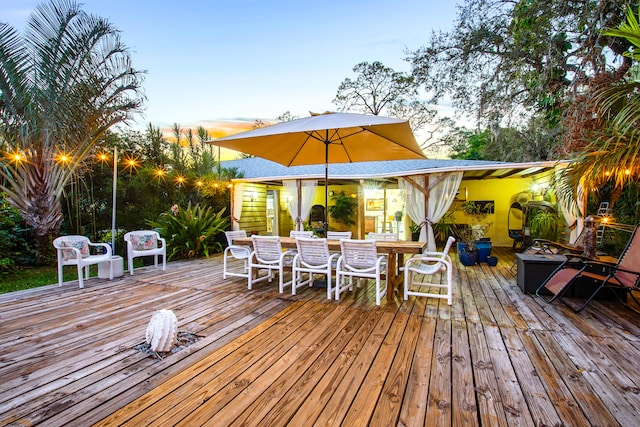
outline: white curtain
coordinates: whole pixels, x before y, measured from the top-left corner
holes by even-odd
[[[400,189],[404,190],[406,199],[406,212],[413,222],[421,226],[420,236],[419,240],[428,242],[428,251],[435,251],[436,247],[432,224],[438,222],[448,210],[452,204],[462,179],[463,172],[454,172],[449,174],[430,191],[429,196],[429,204],[428,208],[429,212],[425,212],[425,197],[423,192],[413,186],[404,179],[400,178],[398,182]],[[441,178],[442,174],[433,174],[427,179],[423,176],[417,176],[411,177],[412,181],[416,182],[420,187],[426,190],[429,186],[429,181],[434,182]]]
[[[427,234],[423,222],[426,216],[425,207],[425,201],[424,194],[404,179],[399,177],[398,184],[400,189],[404,192],[406,201],[405,208],[407,214],[415,224],[421,224],[420,241],[426,241]],[[422,188],[426,188],[424,176],[409,177]]]
[[[300,187],[301,191],[300,206],[298,206],[298,189],[297,180],[283,180],[283,184],[287,197],[287,206],[291,217],[296,225],[296,230],[304,230],[304,222],[308,219],[314,198],[317,185],[317,180],[303,180]]]
[[[435,239],[432,224],[437,222],[444,216],[451,206],[458,191],[463,174],[463,172],[454,172],[449,174],[430,191],[427,218],[426,218],[428,234],[428,251],[436,251]],[[429,176],[429,183],[434,182],[441,178],[440,174],[435,175],[433,174]]]
[[[300,214],[302,221],[299,225],[299,230],[303,230],[303,223],[309,219],[310,213],[315,195],[317,184],[317,180],[305,180],[300,184],[302,184],[301,189],[302,194],[301,201]]]
[[[232,229],[236,231],[240,230],[240,226],[239,222],[242,214],[243,205],[244,187],[244,183],[234,183],[234,195],[232,203],[233,203]]]

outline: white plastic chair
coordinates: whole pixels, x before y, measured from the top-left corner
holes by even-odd
[[[58,281],[60,286],[62,286],[63,280],[63,266],[68,265],[77,265],[79,288],[84,288],[83,271],[84,267],[86,279],[88,279],[90,274],[90,265],[98,264],[104,262],[111,262],[112,258],[111,247],[105,243],[92,243],[86,236],[73,235],[68,236],[62,236],[54,239],[53,245],[56,249],[57,253]],[[91,255],[90,251],[90,247],[102,247],[105,253],[101,254]],[[109,279],[113,279],[113,270],[109,267]]]
[[[249,258],[248,289],[252,289],[253,284],[265,280],[271,282],[275,271],[279,273],[279,292],[283,294],[285,285],[290,285],[293,281],[284,282],[284,268],[292,266],[292,258],[294,254],[290,251],[283,251],[279,236],[258,236],[251,236],[253,248]],[[254,269],[258,270],[263,269],[267,269],[267,274],[262,277],[253,278]]]
[[[166,242],[164,238],[160,237],[159,233],[153,230],[138,230],[129,232],[124,235],[124,239],[127,244],[127,256],[130,275],[133,275],[133,259],[137,257],[150,256],[154,256],[154,266],[158,268],[158,255],[162,256],[162,270],[166,272]]]
[[[291,230],[290,233],[289,237],[296,238],[300,237],[305,238],[309,238],[313,237],[313,231],[305,231],[301,230],[299,231],[295,230]]]
[[[452,262],[448,253],[451,247],[456,240],[454,237],[449,237],[445,246],[442,252],[426,252],[418,256],[412,257],[405,262],[404,271],[404,299],[407,300],[409,295],[426,297],[447,299],[447,304],[452,305]],[[446,289],[446,293],[424,292],[411,290],[412,286]],[[423,281],[425,276],[431,276],[437,274],[441,280],[443,272],[446,278],[445,283],[441,281],[434,283]],[[422,281],[413,280],[416,274],[421,275]]]
[[[376,283],[376,305],[380,305],[382,297],[386,295],[387,291],[386,256],[377,254],[376,240],[361,240],[343,239],[340,241],[341,249],[341,255],[338,260],[336,271],[336,284],[335,299],[339,300],[340,293],[346,289],[353,290],[353,278],[368,278],[375,279]],[[384,281],[384,289],[382,286],[383,279]],[[384,273],[384,279],[382,277]]]
[[[329,240],[351,239],[352,235],[352,231],[327,231],[326,238]]]
[[[367,235],[367,239],[373,240],[390,241],[399,241],[398,234],[394,233],[381,233],[369,232]]]
[[[228,245],[223,252],[223,279],[225,279],[229,276],[248,278],[249,274],[248,262],[251,252],[251,247],[246,245],[241,245],[233,244],[233,239],[242,238],[246,238],[247,236],[246,231],[242,230],[237,231],[225,231],[225,235],[227,240]],[[243,268],[242,272],[233,271],[230,269],[229,262],[231,259],[240,260],[243,264]]]
[[[294,257],[292,271],[292,294],[295,295],[297,288],[307,285],[312,287],[313,281],[313,273],[326,275],[327,293],[327,298],[332,300],[332,289],[331,282],[332,266],[339,254],[330,254],[328,246],[327,239],[321,238],[296,238],[297,253]],[[308,278],[303,281],[303,273],[308,273]]]

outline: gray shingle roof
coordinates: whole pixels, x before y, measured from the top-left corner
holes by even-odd
[[[418,160],[402,160],[329,164],[329,178],[334,179],[350,179],[394,177],[428,173],[445,172],[456,170],[474,170],[512,168],[520,164],[522,169],[533,166],[531,163],[519,164],[489,161],[467,160],[439,160],[422,159]],[[302,166],[286,167],[277,163],[257,157],[243,159],[223,161],[222,166],[226,168],[234,167],[243,172],[245,180],[255,181],[264,180],[273,180],[297,178],[323,178],[325,173],[325,164]]]

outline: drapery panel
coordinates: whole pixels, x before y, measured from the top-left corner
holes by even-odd
[[[304,230],[304,223],[309,217],[317,185],[317,180],[302,180],[299,187],[298,186],[298,180],[283,180],[283,186],[288,197],[287,200],[287,205],[290,215],[296,226],[296,230]],[[300,205],[298,205],[298,188],[300,189]]]
[[[463,172],[454,172],[449,174],[430,191],[427,216],[428,247],[428,251],[436,251],[435,238],[432,225],[440,220],[444,216],[451,206],[458,191],[463,174]],[[440,174],[433,174],[428,176],[430,185],[440,178]]]
[[[411,218],[414,223],[419,224],[421,228],[419,241],[428,241],[427,245],[428,251],[435,251],[436,247],[433,229],[433,224],[438,222],[449,209],[459,188],[460,183],[464,172],[451,172],[442,179],[442,174],[430,174],[427,179],[425,176],[413,176],[408,178],[426,191],[430,185],[437,183],[429,193],[428,213],[425,209],[425,196],[423,192],[409,183],[406,179],[400,178],[398,182],[400,188],[404,191],[406,202],[406,213]]]
[[[236,231],[240,230],[240,226],[239,222],[242,214],[243,207],[244,187],[244,183],[234,183],[233,206],[233,217],[231,218],[232,224],[232,230]]]

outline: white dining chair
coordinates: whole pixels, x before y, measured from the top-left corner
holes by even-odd
[[[453,264],[448,253],[456,239],[450,236],[442,252],[425,252],[417,256],[412,257],[405,262],[404,271],[404,299],[407,300],[409,295],[416,296],[447,299],[447,304],[452,305],[452,290],[453,286],[452,273]],[[424,287],[428,288],[445,289],[447,293],[426,292],[418,290],[414,290],[416,286],[419,289]],[[436,275],[439,281],[424,281],[426,277],[430,277]],[[420,280],[415,279],[420,276]],[[444,283],[442,280],[444,274]]]
[[[292,281],[284,282],[284,274],[285,268],[291,268],[294,254],[290,251],[283,251],[279,236],[265,236],[251,235],[253,249],[249,257],[248,289],[252,289],[253,284],[265,280],[272,281],[276,271],[278,273],[279,287],[279,292],[283,294],[285,286],[291,285]],[[258,276],[259,270],[267,270],[267,274],[261,277]]]
[[[225,235],[227,240],[228,245],[223,252],[223,278],[225,279],[229,276],[248,278],[249,274],[248,263],[249,257],[251,253],[251,247],[247,245],[238,245],[233,243],[233,239],[246,238],[247,235],[245,230],[239,230],[235,231],[225,231]],[[238,272],[238,269],[232,269],[232,265],[228,262],[233,260],[237,260],[242,262],[243,266],[241,272]]]
[[[347,239],[351,239],[352,235],[352,231],[327,231],[326,236],[327,240],[336,240]]]
[[[289,234],[289,237],[295,238],[300,237],[307,238],[311,238],[313,235],[313,231],[297,230],[291,230]]]
[[[387,294],[386,255],[377,255],[376,240],[363,240],[343,239],[340,241],[341,249],[341,255],[338,260],[336,270],[336,275],[335,298],[339,301],[340,293],[348,289],[352,291],[354,279],[366,278],[375,280],[376,305],[380,305],[382,297]]]
[[[297,253],[294,257],[292,271],[292,294],[295,295],[298,288],[306,285],[313,286],[313,274],[321,274],[326,276],[327,298],[332,300],[332,288],[331,283],[332,267],[339,255],[338,253],[330,254],[328,246],[327,239],[321,238],[296,238]],[[303,277],[303,273],[308,273],[306,280]]]
[[[367,235],[367,239],[373,240],[388,241],[398,241],[399,239],[398,234],[394,233],[383,233],[369,232]]]

